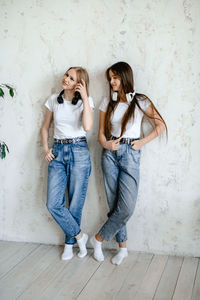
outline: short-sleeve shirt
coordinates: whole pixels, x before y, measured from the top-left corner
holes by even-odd
[[[141,124],[144,113],[139,109],[137,105],[135,107],[134,119],[133,116],[128,122],[126,127],[126,131],[124,133],[122,137],[131,138],[140,138],[141,132]],[[126,102],[119,102],[114,112],[111,116],[111,135],[116,137],[120,137],[121,133],[121,122],[124,115],[128,108],[129,104]],[[104,98],[99,107],[99,110],[106,112],[109,101],[108,98]],[[140,106],[144,111],[150,104],[150,103],[148,99],[144,99],[146,100],[138,100]]]
[[[52,112],[53,112],[54,124],[54,138],[59,139],[72,138],[77,137],[86,136],[86,133],[82,125],[82,120],[83,104],[82,100],[79,100],[76,105],[74,105],[68,100],[63,97],[63,103],[59,104],[57,100],[57,98],[59,94],[52,94],[48,99],[45,104],[46,107]],[[91,108],[94,108],[93,98],[89,97],[88,96],[89,103]]]

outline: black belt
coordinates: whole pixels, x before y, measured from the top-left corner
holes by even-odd
[[[54,143],[59,144],[66,144],[75,143],[87,141],[86,138],[87,137],[74,137],[76,138],[61,139],[54,139]]]
[[[139,138],[121,138],[120,143],[124,143],[131,144],[133,141],[141,139]],[[110,136],[112,137],[109,139],[114,140],[118,139],[118,138],[114,136]]]

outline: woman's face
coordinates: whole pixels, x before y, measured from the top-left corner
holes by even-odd
[[[115,91],[119,91],[120,89],[121,84],[121,80],[119,76],[112,72],[112,70],[109,70],[110,84],[114,92]]]
[[[77,84],[77,75],[75,70],[73,69],[71,69],[67,71],[64,76],[62,81],[62,85],[63,89],[70,90],[74,90]]]

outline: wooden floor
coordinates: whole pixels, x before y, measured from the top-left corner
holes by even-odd
[[[63,299],[68,300],[72,299],[85,300],[109,300],[113,299],[118,300],[146,300],[150,299],[159,300],[166,300],[170,299],[177,300],[200,300],[200,259],[136,253],[137,252],[130,252],[128,258],[119,266],[112,265],[110,261],[111,257],[115,254],[115,250],[105,251],[105,262],[99,263],[92,258],[92,252],[90,249],[87,257],[80,259],[75,255],[73,259],[69,261],[61,261],[60,258],[63,248],[59,246],[25,243],[20,243],[0,241],[0,299],[3,300],[15,299],[26,300],[30,299],[39,300],[53,299],[58,300]],[[75,253],[79,250],[75,248]]]

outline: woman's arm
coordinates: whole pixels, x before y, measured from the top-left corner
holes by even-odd
[[[119,147],[119,143],[121,138],[115,140],[107,141],[105,134],[105,119],[106,113],[100,110],[99,128],[98,139],[103,148],[110,150],[117,150]]]
[[[54,157],[51,151],[53,149],[49,149],[48,146],[48,137],[50,125],[53,119],[53,112],[46,108],[46,111],[44,120],[40,131],[42,143],[43,150],[45,157],[45,158],[49,163]]]
[[[84,81],[82,79],[82,83],[78,83],[75,90],[78,91],[81,95],[83,103],[83,107],[82,122],[83,127],[85,131],[89,131],[91,129],[93,121],[92,114],[93,111],[91,107],[90,106],[87,93],[86,90],[86,86]]]
[[[134,149],[137,150],[141,149],[145,144],[151,141],[160,135],[166,129],[164,124],[157,112],[154,109],[152,112],[152,107],[150,106],[144,111],[149,115],[153,115],[155,119],[151,119],[154,120],[155,128],[151,131],[149,135],[144,138],[140,140],[137,140],[135,141],[131,144]]]
[[[89,97],[82,99],[83,101],[83,107],[82,124],[85,131],[89,131],[91,129],[93,121],[92,116],[92,108],[90,106],[88,98]]]

